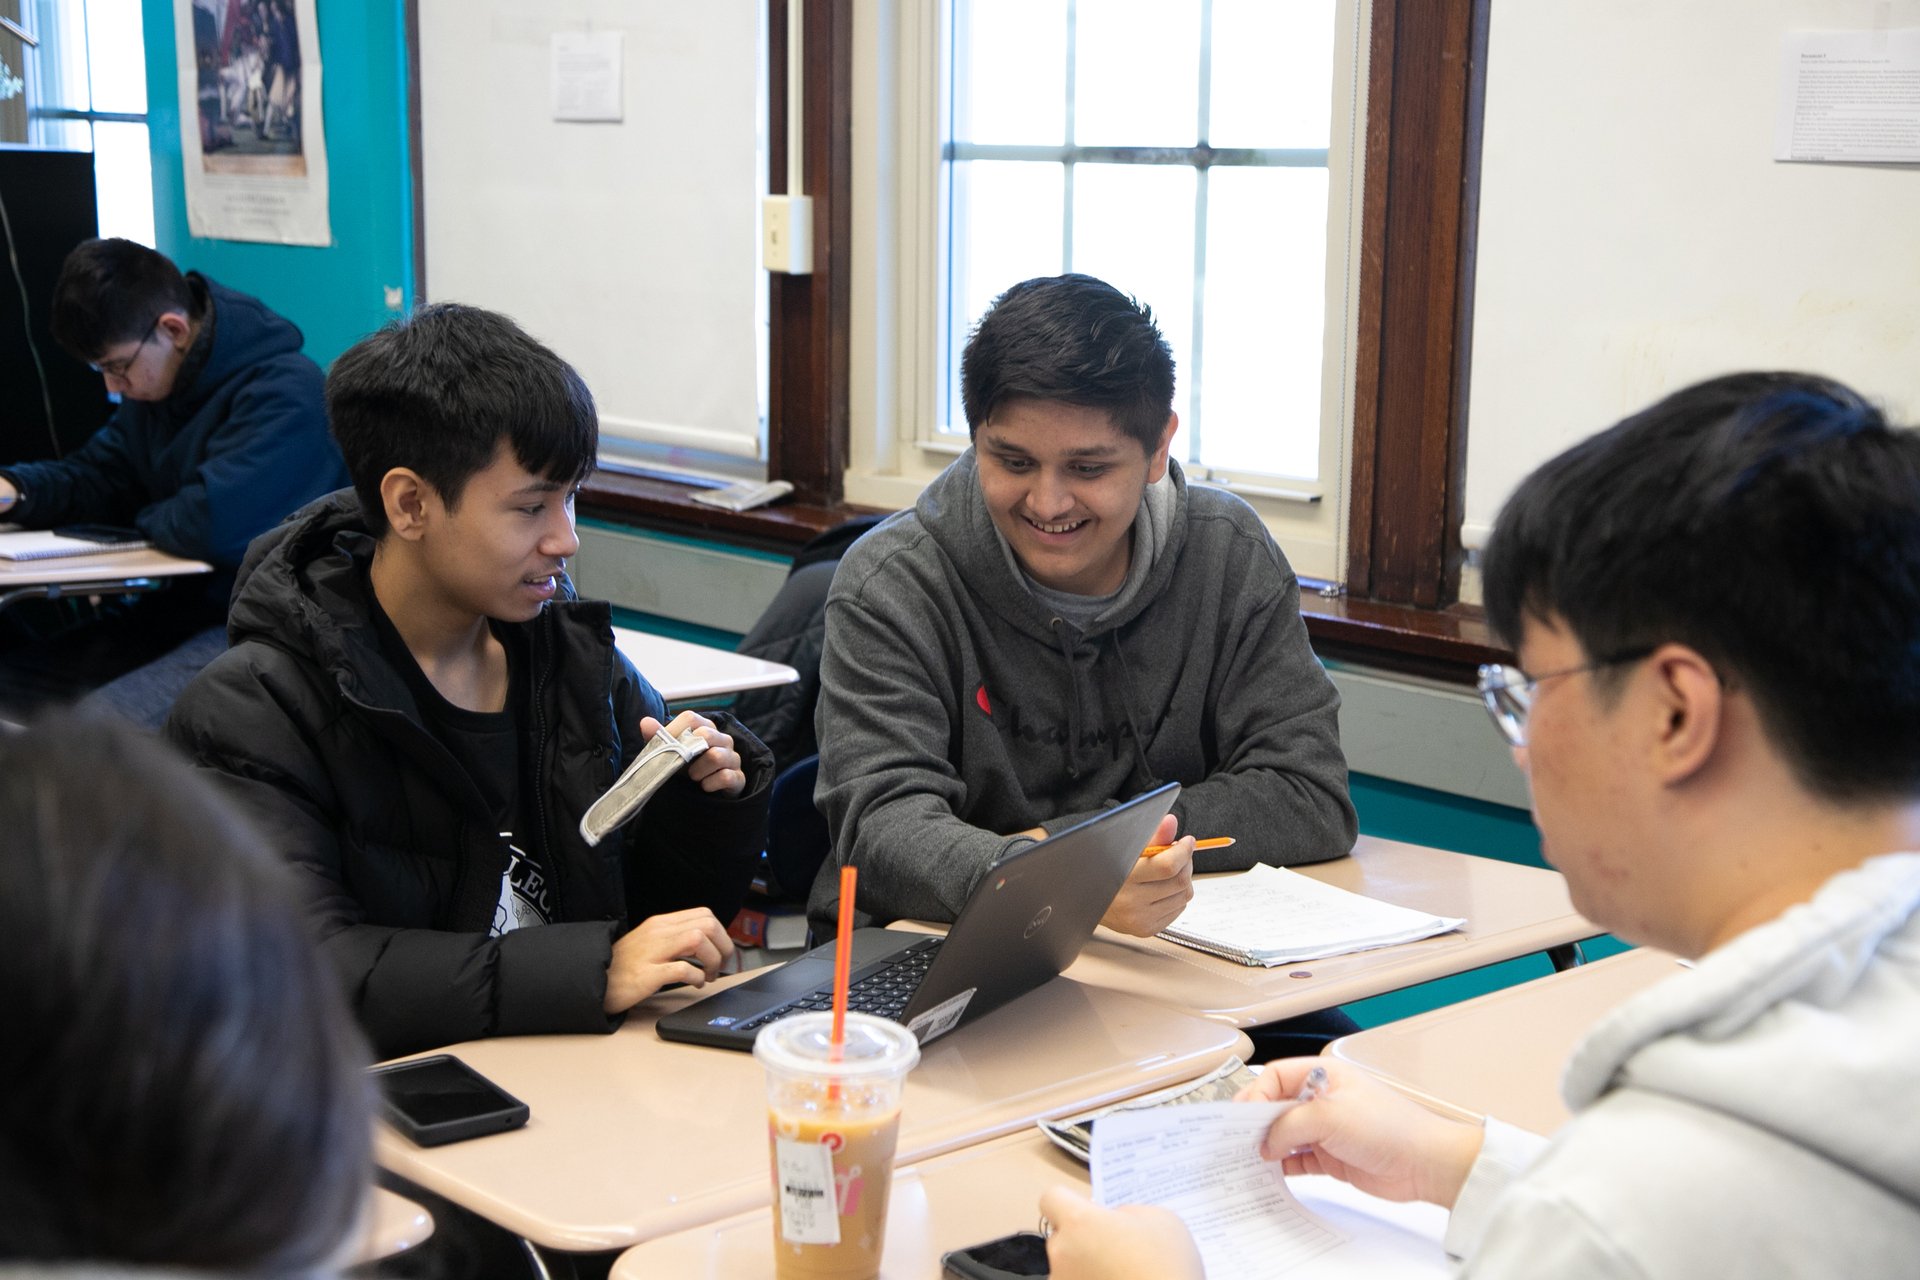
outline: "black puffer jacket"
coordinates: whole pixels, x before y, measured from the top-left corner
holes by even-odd
[[[578,818],[641,747],[640,716],[665,719],[662,698],[613,647],[609,606],[564,598],[527,624],[534,702],[523,718],[539,782],[523,806],[553,887],[556,923],[487,937],[506,862],[476,785],[425,726],[403,678],[383,657],[370,619],[365,567],[374,547],[350,490],[314,502],[253,544],[241,568],[229,625],[232,646],[181,695],[167,726],[170,740],[228,784],[295,868],[316,928],[368,1033],[383,1056],[489,1035],[612,1030],[601,1008],[612,941],[646,916],[703,904],[729,920],[743,900],[763,839],[771,760],[765,748],[729,717],[715,718],[735,739],[749,781],[740,798],[714,798],[680,777],[664,787],[619,838],[590,849],[577,833]]]

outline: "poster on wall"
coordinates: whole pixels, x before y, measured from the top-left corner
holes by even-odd
[[[190,234],[197,237],[315,246],[330,245],[327,156],[322,122],[321,70],[314,0],[175,0],[184,180]]]

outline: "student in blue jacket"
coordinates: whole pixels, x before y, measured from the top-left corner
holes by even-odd
[[[0,520],[37,529],[81,522],[129,526],[161,551],[214,564],[211,578],[180,583],[118,621],[106,636],[76,637],[43,618],[40,646],[23,646],[18,635],[0,656],[0,699],[15,705],[75,695],[176,646],[195,633],[223,626],[232,577],[250,540],[305,503],[346,483],[345,466],[327,431],[321,370],[303,354],[300,330],[256,299],[179,268],[154,250],[122,238],[86,240],[68,255],[54,293],[50,326],[62,347],[100,373],[120,406],[83,446],[62,459],[0,466]]]

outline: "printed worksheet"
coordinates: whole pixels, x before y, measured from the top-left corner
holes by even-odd
[[[1327,1195],[1328,1205],[1316,1212],[1296,1197],[1277,1165],[1259,1158],[1259,1141],[1289,1102],[1267,1104],[1217,1103],[1108,1114],[1095,1127],[1091,1168],[1094,1198],[1103,1205],[1154,1204],[1178,1213],[1196,1239],[1207,1274],[1253,1280],[1330,1280],[1337,1277],[1447,1275],[1449,1266],[1440,1245],[1446,1214],[1435,1206],[1393,1206],[1326,1179],[1300,1179]]]

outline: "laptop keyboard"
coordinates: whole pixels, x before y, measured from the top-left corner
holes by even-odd
[[[930,937],[885,967],[853,984],[849,991],[848,1009],[897,1021],[921,985],[937,954],[942,938]],[[799,1013],[831,1010],[833,993],[827,988],[814,991],[739,1024],[737,1030],[746,1031],[755,1030],[771,1022]]]

